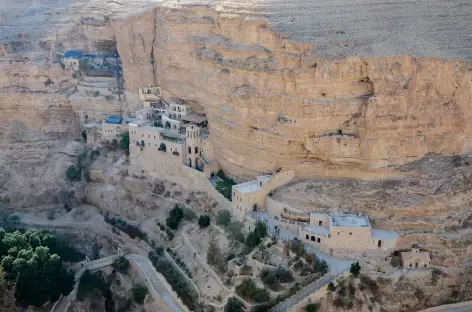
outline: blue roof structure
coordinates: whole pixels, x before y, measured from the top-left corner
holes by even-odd
[[[108,116],[106,120],[107,123],[112,124],[121,124],[121,122],[122,118],[119,116]]]
[[[76,59],[80,58],[83,54],[83,52],[82,51],[74,50],[70,50],[68,51],[64,54],[64,58],[71,58]]]

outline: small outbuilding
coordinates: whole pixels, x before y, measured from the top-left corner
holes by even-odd
[[[71,68],[78,72],[79,69],[79,63],[81,56],[82,58],[83,53],[82,51],[72,50],[68,51],[64,54],[63,61],[66,69],[67,68]]]
[[[402,264],[404,268],[426,268],[430,266],[430,256],[429,252],[425,251],[420,251],[420,249],[418,248],[412,248],[412,250],[407,252],[401,252],[401,254]]]

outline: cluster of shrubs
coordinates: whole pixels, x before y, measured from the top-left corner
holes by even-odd
[[[165,232],[170,240],[171,240],[175,237],[175,233],[169,228],[162,224],[158,221],[156,222],[157,226],[159,227],[161,231]]]
[[[210,224],[210,217],[207,215],[201,215],[198,220],[198,225],[199,223],[200,228],[205,228],[209,226]]]
[[[188,277],[192,278],[192,273],[191,275],[190,271],[186,265],[180,258],[177,253],[170,248],[167,248],[166,250],[167,252],[177,264],[187,275]]]
[[[253,249],[258,245],[259,245],[264,237],[267,236],[267,228],[266,226],[263,222],[259,221],[257,221],[254,230],[250,232],[246,238],[245,244],[252,250]]]
[[[287,249],[290,250],[296,254],[294,267],[295,270],[300,271],[300,275],[303,276],[314,273],[320,273],[322,276],[328,272],[328,265],[325,260],[321,260],[314,254],[306,252],[305,248],[300,240],[295,238],[286,244]],[[302,257],[306,262],[306,263],[302,261]]]
[[[220,169],[216,174],[221,180],[216,183],[216,190],[221,193],[224,197],[231,201],[232,201],[232,186],[237,184],[233,179],[226,177],[226,176],[222,170]]]
[[[352,301],[355,294],[356,290],[355,286],[350,282],[346,287],[344,278],[338,281],[338,285],[336,288],[332,282],[328,286],[328,291],[337,294],[333,301],[333,305],[340,308],[350,309],[354,306]],[[345,296],[348,295],[348,298]]]
[[[248,279],[248,280],[243,281],[240,285],[236,286],[236,293],[240,296],[244,298],[248,298],[257,303],[259,303],[266,302],[270,300],[269,291],[265,288],[258,288],[256,284],[252,279]]]
[[[76,159],[75,164],[68,167],[66,171],[66,178],[72,182],[76,182],[82,180],[82,176],[83,174],[87,180],[88,178],[88,171],[93,161],[100,155],[100,151],[97,149],[93,150],[89,149],[85,149],[76,155]]]
[[[280,283],[288,283],[294,281],[293,275],[292,272],[281,267],[279,267],[275,269],[265,269],[261,271],[260,277],[262,281],[266,286],[272,290],[276,291],[280,290]]]
[[[173,230],[176,230],[184,216],[184,212],[182,208],[180,208],[176,203],[174,207],[174,208],[170,211],[168,216],[166,219],[166,226]]]
[[[127,221],[117,217],[110,217],[107,213],[104,217],[104,221],[122,231],[128,235],[132,238],[136,238],[137,237],[143,240],[147,240],[147,236],[138,226],[128,223]]]

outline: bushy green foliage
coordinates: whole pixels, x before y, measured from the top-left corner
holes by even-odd
[[[137,237],[144,240],[148,237],[147,236],[138,226],[128,223],[127,221],[120,218],[111,217],[107,215],[104,216],[104,221],[108,223],[129,235],[132,239]]]
[[[178,295],[182,301],[190,310],[194,310],[197,302],[198,296],[195,290],[185,278],[180,271],[177,270],[163,255],[163,251],[162,249],[159,251],[156,250],[149,253],[149,258],[153,264],[157,271],[164,275],[167,281]]]
[[[262,240],[267,234],[267,229],[266,225],[262,222],[258,221],[256,224],[255,229],[251,232],[249,234],[246,239],[246,245],[252,249],[258,245],[259,245]]]
[[[270,300],[270,297],[268,292],[267,289],[263,288],[258,288],[254,281],[250,279],[243,281],[241,284],[236,287],[236,293],[240,296],[244,298],[248,298],[252,300],[257,303],[261,303]]]
[[[72,165],[68,167],[66,171],[66,176],[69,180],[73,182],[80,181],[82,177],[81,175],[81,171],[77,169],[74,165]]]
[[[141,304],[143,303],[145,298],[148,293],[148,288],[144,285],[140,283],[135,283],[137,284],[133,284],[131,291],[132,292],[133,300],[137,303]]]
[[[73,275],[67,272],[62,264],[62,259],[56,254],[51,253],[48,244],[53,245],[54,238],[49,232],[29,230],[23,233],[18,231],[12,232],[8,232],[0,227],[0,259],[1,267],[3,267],[5,280],[11,282],[16,282],[16,289],[15,296],[21,305],[33,305],[38,307],[49,301],[54,301],[58,299],[61,294],[66,295],[72,290],[74,281]]]
[[[267,234],[267,228],[266,224],[260,221],[257,221],[255,227],[254,231],[258,236],[262,238],[266,236]]]
[[[103,293],[106,288],[106,284],[102,277],[100,276],[98,272],[93,273],[88,270],[85,270],[80,279],[79,284],[77,295],[78,300],[83,300],[88,295],[96,291],[97,290]]]
[[[327,287],[327,290],[331,292],[333,292],[337,289],[336,288],[332,282],[330,282]]]
[[[166,220],[166,225],[170,228],[174,230],[175,230],[178,228],[179,224],[183,217],[183,210],[177,205],[175,205],[173,209],[170,211],[169,215]]]
[[[209,226],[210,224],[210,217],[207,215],[201,215],[198,220],[198,223],[201,228],[205,228]]]
[[[294,281],[294,279],[291,271],[285,269],[281,267],[279,267],[275,269],[265,269],[261,271],[260,277],[263,283],[268,287],[273,290],[279,290],[280,286],[280,283],[286,283]]]
[[[231,221],[231,213],[227,210],[220,210],[217,215],[216,218],[216,222],[217,224],[225,227],[229,225]]]
[[[238,300],[234,298],[230,298],[227,303],[224,309],[224,312],[242,312],[244,311],[244,307],[242,303]]]
[[[229,200],[231,201],[232,199],[232,186],[237,184],[234,180],[225,176],[224,172],[220,169],[217,173],[217,175],[221,180],[216,183],[216,190]]]
[[[318,309],[318,304],[309,304],[305,307],[305,311],[308,312],[316,312]]]
[[[129,132],[124,132],[123,134],[122,132],[119,143],[120,149],[124,150],[125,152],[129,153],[129,149],[130,141]]]
[[[113,267],[118,271],[122,273],[127,273],[129,269],[130,265],[129,261],[126,257],[122,256],[115,260],[114,264],[113,262]]]
[[[217,270],[221,273],[225,272],[226,266],[225,258],[221,251],[219,247],[218,240],[217,240],[215,235],[211,235],[210,237],[209,244],[207,252],[207,262],[211,265],[217,268]]]
[[[18,214],[14,213],[12,213],[12,211],[5,208],[0,204],[0,228],[4,228],[7,231],[11,231],[15,230],[19,227],[21,218]]]
[[[315,272],[318,272],[324,275],[325,274],[328,272],[328,265],[326,261],[325,260],[321,260],[321,262],[317,257],[315,262],[314,267]]]
[[[350,269],[350,273],[356,277],[360,274],[361,268],[361,267],[358,261],[355,261],[357,262],[351,264]]]
[[[82,176],[82,172],[84,172],[84,176],[88,179],[88,171],[92,163],[99,155],[99,151],[86,148],[80,152],[76,156],[76,163],[68,168],[66,172],[66,176],[69,180],[73,182],[81,180]]]
[[[224,171],[221,169],[220,168],[217,172],[216,176],[217,174],[217,178],[218,177],[222,179],[226,179],[226,177]]]

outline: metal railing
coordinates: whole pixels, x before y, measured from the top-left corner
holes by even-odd
[[[334,274],[329,271],[325,275],[306,286],[292,296],[288,298],[268,311],[273,312],[281,312],[289,310],[293,306],[313,293],[317,291],[337,278],[343,275],[346,271],[341,271]]]

